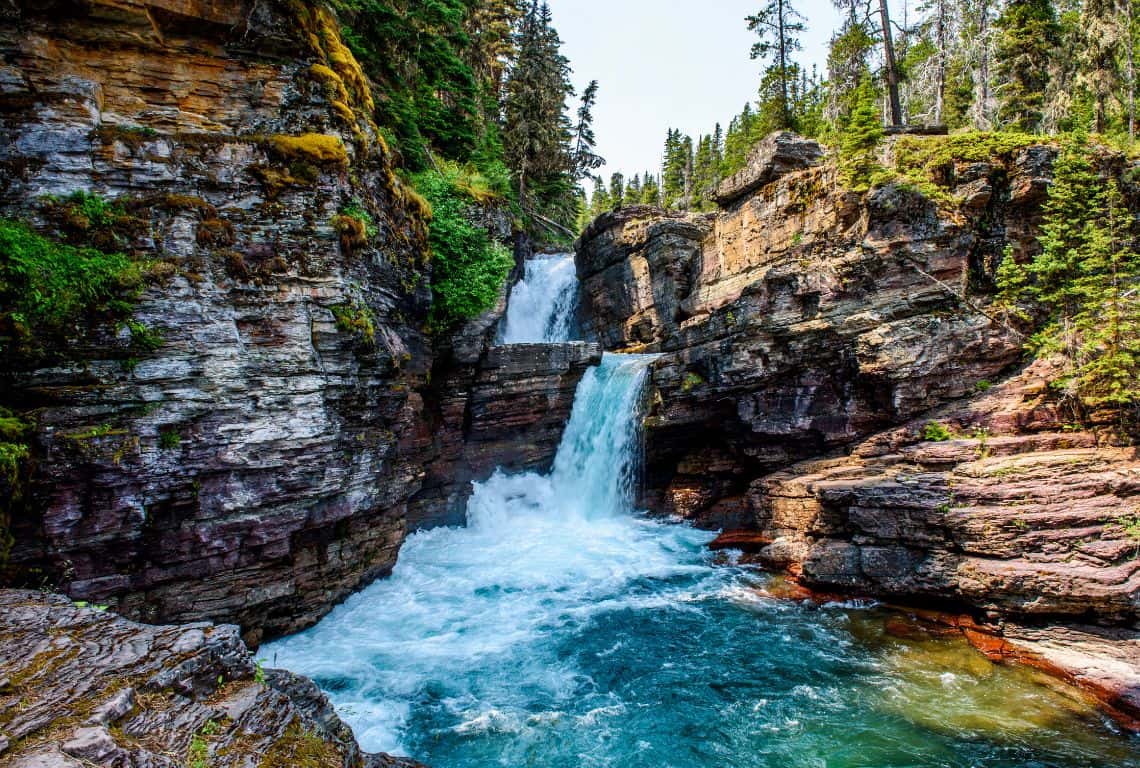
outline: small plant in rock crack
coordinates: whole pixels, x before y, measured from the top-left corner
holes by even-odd
[[[983,460],[991,456],[992,450],[988,444],[990,433],[989,428],[979,427],[975,427],[972,433],[972,437],[978,441],[977,456],[978,460]]]
[[[1115,526],[1120,528],[1124,535],[1135,547],[1133,555],[1133,559],[1140,557],[1140,509],[1135,509],[1132,513],[1118,517],[1114,522]],[[1107,528],[1113,527],[1111,523]]]
[[[949,428],[937,421],[931,421],[926,424],[923,432],[923,436],[926,441],[937,442],[943,442],[951,440],[953,435]]]

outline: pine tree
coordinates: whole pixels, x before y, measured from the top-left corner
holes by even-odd
[[[642,186],[641,203],[647,205],[658,206],[662,205],[659,182],[656,176],[649,172],[646,172]]]
[[[465,58],[478,78],[487,86],[487,92],[496,96],[500,93],[507,68],[516,54],[515,41],[513,33],[515,27],[525,15],[525,5],[519,0],[479,0],[469,4],[471,9],[464,27],[470,42],[466,50]]]
[[[565,101],[573,92],[569,79],[569,64],[560,51],[561,41],[553,26],[549,6],[534,1],[518,35],[518,58],[508,77],[503,109],[504,123],[502,138],[505,158],[514,176],[520,204],[565,219],[571,214],[574,186],[570,171],[575,167],[571,152],[572,129],[564,111]]]
[[[995,24],[1000,31],[996,49],[996,67],[998,79],[1002,84],[997,91],[1002,103],[998,113],[999,121],[1007,128],[1028,132],[1040,130],[1044,117],[1044,105],[1050,77],[1050,64],[1059,40],[1060,31],[1051,0],[1011,0]]]
[[[618,207],[622,204],[625,198],[625,188],[624,175],[619,172],[612,173],[609,190],[609,198],[613,206]]]
[[[1140,404],[1140,257],[1133,244],[1132,222],[1115,181],[1102,178],[1095,166],[1086,135],[1079,133],[1063,150],[1054,167],[1054,179],[1044,209],[1045,218],[1039,239],[1042,250],[1030,263],[1017,264],[1009,253],[997,272],[1002,301],[1008,306],[1028,305],[1045,318],[1043,328],[1031,338],[1030,347],[1044,354],[1062,353],[1069,364],[1067,374],[1056,383],[1076,402],[1093,407],[1134,408]]]
[[[932,92],[931,116],[933,124],[942,124],[945,118],[946,105],[952,45],[958,19],[958,3],[953,0],[927,0],[924,9],[929,15],[923,27],[923,32],[933,51],[929,68],[931,76],[927,79]]]
[[[880,168],[875,159],[875,150],[884,133],[877,105],[877,97],[869,77],[865,77],[855,93],[855,108],[841,133],[840,148],[840,169],[843,182],[854,191],[866,191],[871,185],[874,173]]]
[[[699,136],[693,164],[693,184],[694,194],[697,199],[697,207],[701,207],[702,202],[710,199],[716,183],[717,169],[717,164],[713,149],[712,136]]]
[[[691,139],[682,135],[679,130],[669,128],[666,139],[661,183],[664,207],[676,207],[687,195],[688,174],[691,163]]]
[[[1109,118],[1108,110],[1110,101],[1118,91],[1122,83],[1121,63],[1117,56],[1117,51],[1124,46],[1127,39],[1124,18],[1119,0],[1085,0],[1082,7],[1081,24],[1084,35],[1084,49],[1081,56],[1082,70],[1079,82],[1093,96],[1094,110],[1092,130],[1101,134],[1107,131]]]
[[[596,138],[593,129],[593,118],[592,111],[596,101],[599,86],[597,80],[590,82],[583,92],[577,114],[577,122],[574,139],[573,160],[575,181],[579,180],[604,164],[605,160],[596,153]]]
[[[592,219],[612,209],[613,202],[601,178],[595,176],[593,190],[590,199],[590,218]]]
[[[828,61],[829,91],[828,107],[825,114],[832,123],[839,125],[848,119],[857,105],[860,84],[870,73],[869,59],[874,45],[874,41],[867,24],[852,11],[845,19],[838,33],[832,37],[829,48]]]
[[[626,185],[624,199],[624,204],[629,206],[640,204],[642,195],[642,182],[639,175],[635,174]]]
[[[756,14],[747,17],[748,29],[756,33],[760,39],[752,46],[751,55],[752,59],[772,60],[772,64],[764,70],[763,76],[766,86],[765,90],[772,93],[775,103],[775,129],[795,129],[791,98],[791,91],[799,73],[791,58],[794,53],[802,49],[798,36],[804,32],[804,18],[792,5],[790,0],[769,0]]]
[[[731,121],[725,139],[725,145],[720,173],[722,179],[730,176],[744,167],[753,144],[753,138],[757,121],[754,113],[750,104],[745,104],[741,113]]]

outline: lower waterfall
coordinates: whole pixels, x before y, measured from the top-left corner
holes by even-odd
[[[1028,670],[994,666],[957,638],[895,634],[878,608],[853,604],[813,605],[778,599],[780,580],[718,559],[704,548],[712,534],[649,519],[635,512],[642,392],[651,357],[609,355],[583,378],[553,469],[549,474],[496,475],[476,487],[468,507],[468,527],[420,531],[406,541],[393,574],[350,598],[316,627],[260,649],[262,662],[311,676],[326,691],[365,749],[410,755],[436,768],[611,766],[615,768],[802,766],[1140,766],[1092,705]]]

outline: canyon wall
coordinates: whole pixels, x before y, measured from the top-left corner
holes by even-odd
[[[0,590],[0,639],[6,652],[0,656],[0,762],[15,768],[78,768],[91,765],[178,768],[185,766],[314,766],[359,768],[424,768],[411,761],[361,751],[350,729],[337,716],[324,694],[310,681],[284,671],[262,669],[242,643],[236,627],[205,624],[154,626],[135,624],[95,608],[75,606],[65,598],[30,591]]]
[[[772,137],[754,151],[750,167],[721,187],[723,211],[714,215],[687,215],[644,208],[622,209],[597,219],[579,242],[578,267],[583,286],[583,320],[608,349],[657,351],[654,405],[647,420],[647,508],[712,528],[745,529],[726,541],[750,550],[763,564],[792,571],[807,587],[1027,616],[1134,624],[1140,616],[1140,563],[1125,519],[1140,507],[1140,461],[1111,434],[1082,431],[1046,385],[1041,366],[1022,372],[1024,335],[993,306],[995,269],[1007,248],[1016,259],[1032,256],[1057,147],[1045,144],[1006,150],[983,162],[951,162],[939,171],[941,194],[895,182],[862,194],[848,190],[815,144],[786,134]],[[925,440],[930,420],[940,421],[944,443]]]
[[[221,621],[239,624],[250,643],[311,625],[348,594],[391,570],[407,533],[410,499],[414,527],[439,522],[460,523],[471,481],[487,477],[498,463],[538,468],[551,460],[578,381],[596,349],[494,352],[489,342],[505,303],[445,339],[427,336],[431,267],[426,241],[428,206],[395,174],[394,159],[372,121],[372,94],[329,12],[291,1],[96,0],[80,2],[12,2],[0,10],[0,215],[79,245],[122,251],[141,265],[147,281],[126,322],[93,318],[33,357],[20,352],[11,335],[4,337],[0,403],[32,424],[30,471],[18,499],[6,493],[13,542],[6,566],[8,582],[61,590],[136,619],[155,622]],[[490,206],[470,214],[499,239],[512,240],[510,213]],[[515,248],[520,261],[531,251],[522,237]]]

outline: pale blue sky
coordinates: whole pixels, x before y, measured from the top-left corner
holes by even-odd
[[[755,36],[747,30],[744,19],[760,6],[759,0],[548,0],[574,72],[573,79],[579,91],[593,78],[600,81],[599,101],[594,115],[600,153],[608,160],[604,178],[617,169],[628,173],[657,169],[667,127],[676,127],[693,136],[711,130],[717,121],[725,123],[756,95],[761,64],[748,56]],[[795,6],[808,20],[800,62],[809,67],[814,61],[825,71],[827,42],[840,19],[830,0],[804,0]]]

